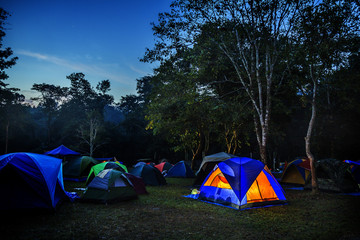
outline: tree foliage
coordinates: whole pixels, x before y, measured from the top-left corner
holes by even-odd
[[[261,160],[267,162],[266,152],[271,114],[273,97],[278,87],[282,84],[285,68],[281,71],[281,67],[286,65],[281,63],[281,57],[287,50],[287,38],[292,29],[294,20],[299,13],[301,6],[298,1],[185,1],[179,0],[173,2],[171,13],[159,14],[159,24],[153,26],[154,34],[159,38],[153,49],[147,51],[143,60],[148,61],[163,59],[170,55],[176,55],[185,48],[198,44],[198,39],[218,48],[233,67],[234,78],[229,80],[238,85],[246,94],[252,106],[255,131],[258,141]]]
[[[71,83],[68,88],[46,84],[34,84],[32,89],[40,94],[35,100],[40,104],[33,108],[23,105],[24,97],[6,83],[7,77],[5,70],[17,63],[10,48],[1,51],[0,57],[2,66],[0,75],[1,105],[1,150],[30,150],[40,152],[64,144],[89,155],[105,157],[113,156],[129,165],[141,158],[151,158],[156,162],[165,157],[174,162],[178,160],[191,160],[194,170],[204,155],[221,151],[261,159],[271,167],[276,167],[278,161],[289,161],[310,151],[315,159],[321,158],[358,159],[357,146],[360,142],[359,80],[359,5],[348,0],[304,1],[276,1],[174,0],[169,13],[160,13],[158,22],[153,24],[153,32],[156,39],[155,45],[146,51],[142,61],[159,63],[153,74],[137,79],[137,93],[123,96],[116,103],[110,93],[110,80],[103,80],[92,86],[83,73],[73,73],[65,77]],[[4,21],[9,14],[2,11],[1,32],[3,38]]]

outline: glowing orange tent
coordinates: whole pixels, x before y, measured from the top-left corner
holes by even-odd
[[[250,208],[255,207],[282,204],[286,203],[286,199],[282,188],[266,166],[260,161],[244,157],[236,157],[227,160],[216,165],[215,167],[205,180],[199,190],[197,199],[220,204],[238,209]]]

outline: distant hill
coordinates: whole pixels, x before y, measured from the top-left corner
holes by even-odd
[[[117,108],[116,107],[107,105],[107,106],[104,107],[104,119],[106,122],[110,122],[116,124],[118,124],[124,121],[125,117],[121,110],[120,110]]]

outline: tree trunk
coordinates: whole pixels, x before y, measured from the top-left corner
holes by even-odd
[[[312,130],[314,126],[315,122],[316,114],[316,96],[317,86],[316,81],[313,81],[313,86],[312,105],[312,112],[311,117],[308,128],[307,134],[305,138],[306,155],[310,162],[311,173],[311,177],[312,191],[314,194],[318,192],[318,187],[316,174],[315,165],[315,159],[311,151],[311,140]]]
[[[266,165],[267,165],[267,156],[266,149],[266,145],[262,145],[261,143],[260,148],[260,158],[262,162]]]
[[[8,144],[9,130],[10,121],[8,120],[7,119],[6,127],[5,132],[6,130],[5,141],[5,154],[7,154],[8,150]]]
[[[255,130],[256,132],[257,140],[259,148],[260,159],[266,166],[267,164],[267,154],[266,150],[267,140],[266,135],[264,135],[264,131],[265,129],[260,124],[258,120],[256,115],[254,115]]]
[[[260,159],[267,166],[267,156],[266,151],[269,129],[269,125],[271,113],[271,109],[272,95],[271,95],[274,64],[277,53],[272,54],[269,50],[266,51],[264,64],[260,55],[260,42],[255,39],[254,40],[249,51],[250,59],[246,59],[247,53],[241,49],[239,49],[241,65],[239,65],[227,48],[226,43],[223,42],[219,45],[221,49],[231,62],[237,74],[238,79],[249,97],[254,111],[254,121],[256,134],[259,147]],[[265,76],[262,75],[262,70],[260,69],[263,64],[265,67]],[[242,66],[247,74],[244,78],[240,67]],[[237,44],[241,45],[239,38]],[[266,87],[265,91],[262,87]],[[238,35],[236,31],[237,39]]]
[[[96,136],[96,132],[97,130],[95,124],[96,126],[96,120],[92,119],[90,121],[90,126],[89,147],[90,157],[94,156],[93,155],[94,147],[94,143]]]
[[[195,165],[195,161],[197,160],[197,156],[201,156],[201,160],[206,154],[208,150],[209,146],[209,134],[202,131],[201,130],[198,136],[199,136],[199,143],[196,149],[197,150],[192,150],[192,151],[191,168],[194,169]]]

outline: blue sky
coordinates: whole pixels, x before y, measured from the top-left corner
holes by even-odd
[[[171,0],[50,0],[0,0],[0,6],[12,14],[7,20],[7,26],[6,35],[3,42],[3,46],[12,48],[15,56],[19,57],[17,64],[7,71],[9,78],[6,82],[11,87],[18,87],[27,98],[38,94],[29,90],[34,83],[46,83],[63,86],[69,86],[71,82],[65,78],[73,72],[82,72],[94,88],[100,80],[110,79],[111,85],[111,93],[115,98],[116,103],[123,96],[136,93],[136,80],[147,75],[151,75],[155,65],[138,61],[144,55],[146,47],[150,48],[155,44],[150,23],[157,21],[158,13],[168,11]]]

